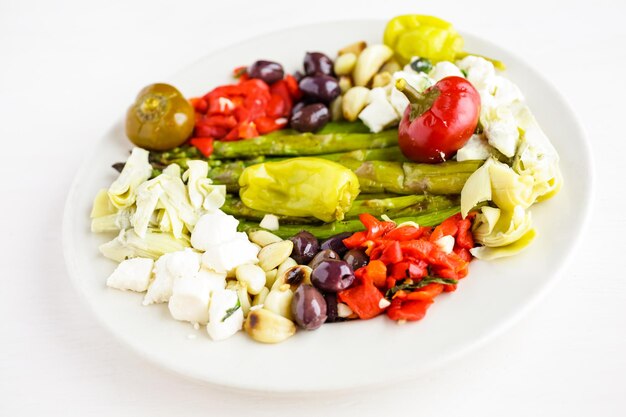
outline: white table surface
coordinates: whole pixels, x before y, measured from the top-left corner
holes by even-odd
[[[626,66],[626,3],[622,0],[509,2],[493,0],[419,2],[415,1],[195,1],[32,1],[0,0],[0,189],[0,254],[0,415],[101,416],[351,415],[500,416],[614,416],[626,414],[626,273],[624,269],[626,221],[622,210],[626,202],[624,185]],[[153,366],[126,349],[97,324],[72,287],[64,265],[61,246],[61,221],[64,202],[72,177],[95,140],[120,116],[142,86],[167,76],[209,52],[263,32],[327,19],[379,18],[412,12],[437,15],[453,22],[458,28],[492,40],[526,58],[560,89],[580,117],[593,148],[596,171],[595,207],[589,230],[558,284],[530,313],[508,331],[477,350],[420,379],[389,388],[342,394],[284,397],[261,394],[235,393],[187,380]]]

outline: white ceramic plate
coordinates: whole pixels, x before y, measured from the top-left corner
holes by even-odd
[[[508,75],[524,92],[532,110],[560,153],[565,186],[556,197],[532,208],[538,238],[525,252],[513,258],[492,262],[472,262],[469,277],[461,282],[456,292],[439,296],[423,321],[400,326],[382,316],[374,320],[326,325],[314,332],[303,331],[280,345],[265,345],[254,342],[242,333],[222,342],[212,342],[204,330],[194,330],[191,325],[171,319],[165,305],[145,307],[141,305],[142,295],[107,289],[104,281],[116,265],[99,254],[97,246],[113,236],[91,235],[89,214],[92,200],[99,188],[106,188],[117,176],[109,165],[125,159],[131,146],[125,138],[121,119],[95,146],[94,152],[77,175],[66,204],[64,223],[64,251],[69,271],[74,283],[101,323],[142,357],[183,375],[223,386],[245,389],[290,392],[323,391],[379,384],[415,377],[482,343],[517,320],[556,279],[579,239],[588,214],[592,188],[591,157],[583,132],[571,109],[550,83],[521,59],[487,41],[465,34],[466,50],[500,59],[508,65]],[[166,81],[176,85],[188,97],[200,95],[221,83],[227,83],[233,68],[260,59],[270,59],[282,63],[289,72],[299,69],[305,51],[324,51],[333,56],[339,47],[360,40],[379,43],[385,26],[383,21],[344,21],[298,27],[258,37],[212,54]],[[396,354],[400,360],[390,360]]]

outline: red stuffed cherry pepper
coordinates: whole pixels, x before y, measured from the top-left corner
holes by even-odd
[[[449,159],[467,142],[474,132],[478,123],[481,105],[479,92],[465,79],[457,76],[453,76],[444,78],[420,94],[403,79],[399,79],[396,83],[396,88],[405,94],[410,103],[404,113],[398,129],[400,149],[407,158],[416,162],[431,163],[439,163]]]

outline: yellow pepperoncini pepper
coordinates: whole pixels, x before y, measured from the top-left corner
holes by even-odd
[[[300,157],[277,162],[267,162],[247,167],[239,178],[240,190],[240,197],[243,203],[250,208],[271,213],[289,216],[311,216],[326,222],[342,220],[360,191],[358,179],[351,170],[334,162],[312,157]]]
[[[452,61],[462,52],[464,44],[463,38],[459,35],[450,23],[436,17],[424,15],[402,15],[389,20],[384,33],[384,43],[395,51],[396,59],[403,64],[408,63],[412,57],[416,56],[429,59],[434,62],[445,61]]]

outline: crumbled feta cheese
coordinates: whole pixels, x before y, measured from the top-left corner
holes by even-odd
[[[154,263],[153,259],[145,258],[131,258],[120,263],[107,280],[107,286],[122,290],[129,290],[139,292],[143,292],[147,290],[150,280]]]
[[[483,127],[485,136],[486,136],[490,145],[497,149],[503,154],[508,157],[513,157],[516,150],[519,137],[519,132],[516,120],[513,114],[509,108],[505,106],[486,108],[481,112],[480,121]]]
[[[496,84],[496,78],[495,69],[492,63],[481,57],[470,55],[457,62],[458,68],[466,72],[468,81],[480,92],[484,91],[489,94],[493,94]]]
[[[191,235],[191,243],[194,248],[200,250],[207,250],[207,248],[226,242],[234,238],[237,231],[238,220],[232,216],[226,214],[219,209],[213,212],[205,214],[198,220]]]
[[[224,289],[213,292],[210,300],[209,311],[209,320],[207,326],[207,331],[210,337],[215,341],[226,339],[234,334],[242,328],[244,317],[243,311],[239,304],[239,300],[236,291]]]
[[[455,76],[464,77],[464,75],[460,69],[456,65],[451,62],[447,61],[441,61],[434,65],[434,66],[428,75],[436,82],[444,78],[451,76]]]
[[[172,294],[169,300],[168,307],[171,314],[175,319],[195,323],[206,324],[208,320],[209,303],[211,291],[209,281],[194,275],[175,279],[173,286]]]
[[[202,256],[202,264],[207,268],[217,272],[224,272],[228,273],[241,264],[250,263],[257,263],[258,246],[251,243],[248,239],[246,233],[237,233],[234,239],[221,244],[208,246],[205,253]]]
[[[394,108],[388,101],[386,92],[384,88],[379,87],[371,90],[369,96],[369,103],[361,112],[358,117],[367,125],[372,132],[380,132],[386,127],[397,121],[399,117]]]
[[[486,160],[491,154],[491,148],[486,139],[483,135],[474,134],[462,148],[457,151],[456,157],[457,161],[478,160]]]
[[[199,256],[200,255],[190,249],[184,249],[186,250],[169,253],[162,256],[154,263],[154,279],[150,285],[144,298],[143,303],[145,305],[168,302],[171,297],[175,279],[194,276],[200,269]]]
[[[379,307],[380,309],[384,309],[390,306],[390,301],[384,298],[381,298],[379,301]]]
[[[205,281],[211,292],[218,290],[224,289],[226,285],[226,273],[221,273],[209,270],[202,268],[196,273],[196,277],[201,280]]]
[[[446,235],[438,239],[435,243],[444,253],[449,254],[453,251],[455,240],[453,236]]]
[[[167,268],[169,272],[174,278],[187,277],[193,276],[199,271],[200,267],[201,255],[189,248],[182,251],[174,252],[167,258]]]
[[[276,215],[270,214],[266,214],[261,221],[259,225],[261,227],[268,230],[274,231],[279,229],[279,219]]]

